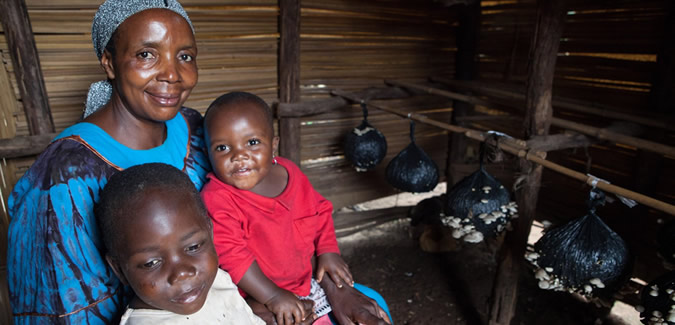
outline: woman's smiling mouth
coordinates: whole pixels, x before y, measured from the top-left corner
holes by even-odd
[[[156,94],[148,93],[149,97],[153,99],[154,101],[163,106],[173,106],[177,105],[180,100],[180,95],[162,94]]]

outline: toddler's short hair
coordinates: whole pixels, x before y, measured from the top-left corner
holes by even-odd
[[[249,102],[255,104],[263,110],[269,126],[273,133],[274,130],[274,118],[272,110],[268,104],[263,99],[256,95],[247,92],[235,91],[222,95],[213,101],[209,106],[204,117],[204,123],[205,127],[210,114],[224,107],[230,107],[236,104]]]
[[[124,215],[130,213],[127,209],[129,205],[143,199],[142,193],[148,189],[159,188],[166,191],[183,193],[193,199],[199,212],[210,227],[211,225],[206,209],[195,186],[186,174],[171,165],[160,163],[149,163],[130,167],[111,176],[104,188],[100,193],[100,199],[95,208],[95,213],[100,231],[107,253],[113,257],[117,256],[115,241],[119,239],[121,231],[125,230],[124,224],[126,219]]]

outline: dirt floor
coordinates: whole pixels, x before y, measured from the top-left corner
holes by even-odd
[[[467,244],[452,252],[428,253],[420,248],[419,236],[421,231],[418,227],[411,227],[409,219],[402,215],[399,219],[338,239],[342,252],[354,275],[356,281],[379,291],[388,302],[395,324],[465,324],[470,325],[487,324],[487,311],[490,305],[489,299],[496,267],[492,248],[485,244]],[[574,298],[569,294],[538,289],[532,275],[527,269],[521,277],[518,306],[512,324],[532,325],[547,324],[602,324],[613,325],[640,324],[634,307],[618,303],[607,316],[608,309],[600,309]],[[396,205],[412,204],[410,200],[422,200],[423,196],[404,199],[396,198]],[[392,202],[380,202],[365,208],[379,208]],[[358,210],[365,206],[357,206]]]

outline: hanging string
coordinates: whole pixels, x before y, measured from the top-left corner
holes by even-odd
[[[363,101],[360,103],[361,109],[362,107],[363,116],[363,120],[367,123],[368,112],[367,107],[365,101]]]
[[[411,142],[415,143],[415,134],[414,136],[415,130],[415,124],[414,120],[410,119],[410,136]]]

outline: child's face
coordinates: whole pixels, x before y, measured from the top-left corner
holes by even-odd
[[[126,207],[128,215],[124,221],[124,227],[115,248],[117,252],[117,258],[107,256],[108,262],[121,280],[131,286],[137,296],[131,301],[131,307],[167,310],[179,314],[191,314],[199,310],[203,305],[217,272],[217,257],[212,239],[212,231],[204,217],[200,215],[192,196],[185,192],[169,191],[157,188],[149,188],[139,197],[136,202]]]
[[[256,192],[256,187],[263,183],[273,164],[273,154],[277,149],[279,137],[275,137],[264,112],[257,104],[250,102],[242,102],[231,108],[217,110],[207,123],[207,129],[206,142],[214,174],[222,181],[239,189]]]

